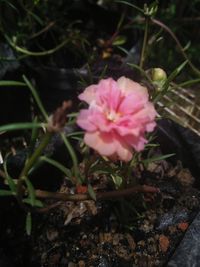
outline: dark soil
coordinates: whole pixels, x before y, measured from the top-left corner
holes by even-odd
[[[183,237],[189,225],[195,216],[199,208],[200,200],[200,191],[192,185],[195,181],[188,169],[184,169],[179,161],[175,167],[165,161],[160,162],[151,163],[146,170],[142,170],[140,174],[140,181],[144,184],[152,185],[160,188],[160,194],[135,194],[125,199],[107,202],[99,202],[89,201],[73,203],[69,202],[64,203],[60,202],[56,207],[47,213],[39,214],[33,214],[33,227],[31,236],[27,237],[25,233],[24,224],[24,214],[12,201],[9,208],[7,202],[1,212],[1,242],[0,257],[2,262],[0,266],[17,266],[70,267],[82,267],[86,266],[91,267],[130,267],[135,266],[142,267],[165,266]],[[64,183],[60,189],[62,192],[68,190],[67,185]]]

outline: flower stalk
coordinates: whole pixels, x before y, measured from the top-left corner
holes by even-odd
[[[144,63],[145,59],[146,48],[147,46],[148,34],[149,22],[149,18],[147,15],[145,18],[145,26],[144,35],[142,49],[140,59],[139,67],[142,68],[143,68]]]
[[[24,167],[19,177],[17,185],[17,198],[20,204],[22,204],[22,196],[24,192],[24,190],[23,186],[24,182],[27,178],[28,174],[30,170],[34,165],[52,138],[53,134],[52,132],[46,132],[46,133],[43,138],[43,139],[30,158],[27,159]]]

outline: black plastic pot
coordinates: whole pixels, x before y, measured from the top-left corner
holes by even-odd
[[[189,129],[181,126],[171,120],[163,119],[158,122],[157,134],[157,138],[162,150],[163,154],[174,153],[176,154],[176,157],[173,157],[169,160],[173,161],[180,160],[185,168],[189,168],[193,176],[196,177],[196,186],[200,188],[200,179],[198,178],[200,175],[200,137]]]
[[[194,133],[190,130],[179,125],[170,120],[160,120],[158,127],[158,139],[161,145],[161,148],[164,153],[176,153],[176,159],[179,159],[182,163],[184,167],[189,168],[190,171],[195,178],[195,184],[197,188],[200,188],[200,137]],[[200,210],[194,217],[193,221],[189,227],[183,239],[169,261],[165,266],[174,267],[180,267],[178,266],[187,267],[196,267],[200,266],[200,258],[199,254],[200,248]]]

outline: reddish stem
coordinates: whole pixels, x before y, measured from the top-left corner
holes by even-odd
[[[139,185],[131,188],[120,190],[105,192],[100,192],[96,193],[96,199],[99,200],[111,199],[115,198],[128,196],[139,192],[144,193],[158,193],[160,192],[159,188],[153,187],[154,186],[143,185]],[[91,198],[89,194],[71,194],[55,192],[52,192],[40,190],[36,190],[36,197],[42,199],[52,199],[66,201],[78,201],[91,200]]]

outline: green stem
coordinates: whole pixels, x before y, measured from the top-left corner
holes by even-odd
[[[29,171],[38,159],[42,153],[44,149],[48,144],[53,134],[54,133],[47,132],[44,137],[43,139],[39,145],[36,149],[32,156],[29,158],[28,158],[22,171],[19,177],[17,185],[17,198],[20,205],[20,206],[24,207],[24,205],[22,202],[22,196],[24,191],[23,184],[27,177]]]
[[[168,32],[173,39],[176,43],[183,56],[188,62],[189,65],[193,71],[194,72],[199,76],[200,76],[200,70],[193,65],[193,63],[192,63],[187,55],[187,54],[184,50],[184,49],[179,40],[169,27],[160,21],[155,19],[151,19],[152,22],[162,28],[167,32]]]
[[[24,179],[24,177],[26,177],[29,171],[35,163],[42,153],[45,148],[48,144],[53,134],[52,132],[47,132],[43,138],[43,139],[39,145],[36,149],[32,156],[28,159],[20,175],[20,179]]]
[[[143,68],[144,61],[145,59],[145,55],[147,43],[148,30],[149,26],[149,17],[146,17],[145,20],[145,25],[144,36],[143,41],[142,50],[140,58],[140,62],[139,67],[142,68]]]
[[[6,34],[5,37],[8,42],[12,47],[14,49],[18,52],[22,53],[29,56],[44,56],[49,55],[54,53],[63,47],[69,42],[69,38],[66,39],[61,43],[57,46],[49,50],[38,52],[30,51],[21,47],[20,47],[13,42],[11,40]]]
[[[46,121],[48,122],[48,115],[44,107],[38,94],[36,90],[31,83],[24,74],[23,76],[22,74],[22,77],[24,80],[26,84],[30,90],[33,96],[36,103],[37,103],[38,107],[40,110]]]
[[[61,133],[61,136],[64,142],[64,143],[66,146],[71,157],[73,163],[73,167],[75,178],[79,181],[77,182],[81,182],[79,175],[78,161],[76,155],[76,154],[73,148],[70,143],[66,137],[64,133]]]

